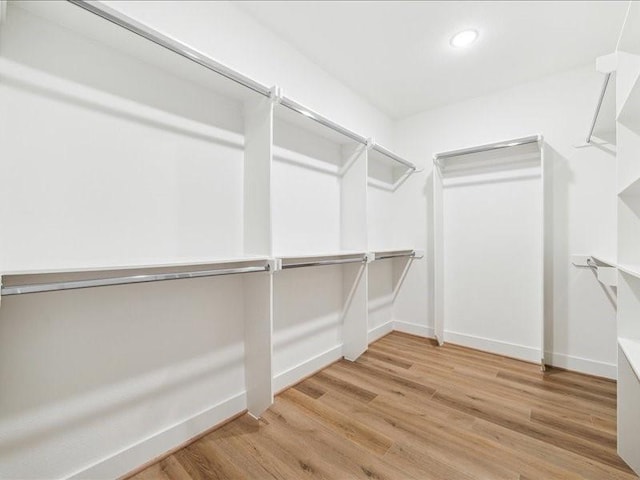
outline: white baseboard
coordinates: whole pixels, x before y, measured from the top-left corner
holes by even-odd
[[[116,478],[127,473],[157,457],[162,455],[214,426],[236,415],[246,409],[246,393],[243,392],[192,417],[100,461],[95,464],[72,475],[71,479],[91,479],[95,480]],[[455,332],[445,331],[445,341],[477,349],[534,362],[540,362],[539,349]],[[274,390],[279,391],[318,371],[342,357],[342,345],[338,345],[290,369],[275,376],[273,383]],[[615,379],[617,375],[617,365],[563,354],[546,352],[547,364],[573,371]],[[434,329],[423,325],[400,321],[391,321],[369,331],[369,343],[394,330],[423,337],[434,338]]]
[[[463,334],[457,332],[445,331],[444,336],[445,343],[450,342],[455,344],[493,353],[536,363],[541,363],[541,353],[539,349],[532,347],[501,341],[471,335]]]
[[[246,409],[246,393],[242,392],[186,420],[164,430],[138,443],[100,461],[95,464],[76,473],[68,478],[73,479],[89,479],[96,480],[117,478],[128,473],[146,463],[168,452],[209,429],[240,413]]]
[[[558,353],[546,352],[545,357],[546,364],[553,366],[577,372],[613,379],[617,379],[617,365],[615,364],[597,361]]]
[[[433,328],[425,325],[418,324],[400,321],[394,321],[393,329],[397,331],[409,334],[427,338],[435,338],[435,333]]]
[[[368,331],[368,342],[369,344],[390,333],[394,330],[394,321],[389,321],[372,329]]]
[[[273,391],[278,392],[298,382],[304,378],[320,370],[330,364],[338,360],[343,357],[342,349],[342,345],[338,345],[330,349],[285,371],[274,376],[273,383]]]

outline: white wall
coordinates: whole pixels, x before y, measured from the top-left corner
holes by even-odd
[[[432,243],[428,225],[433,224],[428,200],[431,196],[432,155],[438,152],[538,133],[544,134],[546,144],[546,159],[552,178],[547,201],[552,202],[552,275],[547,281],[551,300],[547,342],[552,364],[597,374],[614,376],[616,359],[615,332],[615,311],[612,301],[588,269],[578,269],[570,264],[570,255],[580,253],[615,256],[615,157],[597,147],[577,149],[572,145],[582,143],[590,123],[602,78],[591,65],[547,77],[515,88],[422,113],[399,122],[396,131],[397,151],[411,158],[420,158],[426,166],[425,173],[409,181],[398,197],[398,230],[428,250],[428,261],[410,272],[396,303],[395,320],[418,323],[428,331],[433,325],[432,300],[426,301],[433,272],[426,265],[433,265]]]
[[[379,143],[392,147],[392,133],[393,125],[390,119],[354,92],[335,79],[296,50],[294,46],[286,42],[229,2],[175,1],[105,1],[104,3],[142,22],[199,50],[220,62],[268,86],[275,85],[282,87],[286,95],[341,124],[365,136],[374,136]]]
[[[13,270],[182,261],[196,257],[228,257],[242,254],[242,104],[217,98],[194,85],[111,50],[101,48],[50,24],[44,27],[33,19],[16,23],[16,10],[10,10],[0,47],[3,59],[30,67],[28,83],[12,67],[0,71],[0,105],[11,114],[0,118],[2,207],[0,211],[3,233],[0,243],[1,269]],[[245,286],[240,277],[223,278],[54,293],[3,299],[0,322],[0,476],[10,478],[57,478],[79,473],[80,477],[111,478],[137,466],[245,407],[243,357]],[[358,132],[390,145],[392,126],[390,120],[231,4],[214,2],[115,2],[111,5],[268,85],[279,84],[291,97]],[[309,306],[283,301],[276,306],[284,336],[275,338],[293,360],[302,352],[290,342],[305,327],[324,332],[322,348],[340,346],[338,314],[343,305],[342,274],[332,269],[309,276],[308,293],[323,287],[331,301],[316,306],[314,321],[294,325]],[[332,218],[331,236],[323,250],[339,247],[339,218]],[[277,292],[292,288],[301,272],[292,272],[276,285]],[[275,364],[278,374],[291,366],[278,356]],[[46,226],[47,232],[26,230],[35,223]],[[339,181],[332,177],[330,183],[338,198]],[[300,249],[301,242],[280,246]]]

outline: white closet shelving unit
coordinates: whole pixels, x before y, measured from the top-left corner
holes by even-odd
[[[640,3],[632,2],[618,45],[616,54],[617,59],[616,83],[618,198],[618,386],[618,453],[636,472],[640,473],[640,285]]]
[[[375,150],[369,150],[367,160],[367,237],[369,248],[373,253],[375,261],[368,266],[368,338],[369,344],[394,329],[394,303],[407,273],[414,259],[423,257],[423,253],[412,248],[409,240],[401,235],[406,229],[399,224],[404,219],[397,214],[398,208],[397,192],[412,173],[412,169]]]
[[[9,2],[6,21],[0,26],[0,87],[13,90],[3,97],[0,142],[12,154],[0,177],[2,237],[0,245],[0,271],[5,302],[28,302],[35,296],[20,294],[20,288],[59,290],[153,282],[205,276],[242,275],[233,287],[242,289],[244,333],[244,378],[249,412],[258,417],[272,402],[274,393],[340,357],[354,360],[368,348],[368,267],[376,257],[390,257],[379,263],[405,261],[416,254],[411,246],[379,241],[369,244],[371,209],[389,209],[389,205],[368,203],[368,184],[390,195],[417,169],[412,163],[287,97],[277,87],[269,88],[218,63],[195,50],[101,4],[73,0],[69,2]],[[371,162],[387,162],[373,177],[367,173]],[[117,129],[118,137],[103,134]]]
[[[458,343],[467,343],[471,346],[490,350],[532,361],[540,360],[544,369],[544,306],[545,194],[544,155],[541,135],[525,137],[436,154],[434,158],[434,224],[435,282],[434,288],[435,336],[441,345],[453,334]],[[513,190],[503,190],[514,181],[520,181],[518,193],[526,196],[518,199],[522,206],[522,211],[512,208],[500,214],[499,206],[505,201],[514,202]],[[505,297],[505,289],[518,296],[520,291],[527,290],[527,296],[518,301]],[[463,292],[469,302],[461,302],[455,298],[456,292]],[[458,215],[453,222],[444,215],[447,208],[450,215]],[[522,338],[531,342],[531,337],[539,337],[534,345],[524,343]],[[519,285],[517,293],[513,289],[514,281]],[[488,297],[496,300],[490,303],[484,302]],[[518,228],[511,228],[511,222],[516,222]],[[531,299],[535,299],[532,304],[523,305]],[[502,307],[496,311],[492,305],[498,305]],[[474,213],[464,213],[473,208]],[[457,323],[453,330],[450,323]],[[529,332],[525,339],[523,331]],[[445,235],[451,235],[446,242]]]
[[[272,200],[274,256],[282,258],[282,270],[274,276],[274,389],[278,391],[343,356],[354,361],[366,348],[366,227],[364,213],[366,209],[366,145],[359,136],[347,131],[337,130],[317,121],[309,109],[285,98],[275,102],[274,121],[274,150],[272,166]]]

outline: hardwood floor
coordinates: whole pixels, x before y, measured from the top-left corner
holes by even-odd
[[[356,362],[340,361],[278,395],[274,404],[258,422],[245,414],[132,477],[136,480],[161,479],[352,479],[431,479],[444,480],[495,479],[581,479],[608,480],[637,478],[616,453],[616,384],[612,381],[559,370],[541,373],[538,366],[453,345],[437,347],[429,340],[395,332],[379,340]]]

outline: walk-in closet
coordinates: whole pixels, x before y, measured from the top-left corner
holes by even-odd
[[[384,1],[0,0],[0,480],[55,479],[369,479],[408,480],[637,479],[640,474],[640,1]]]

